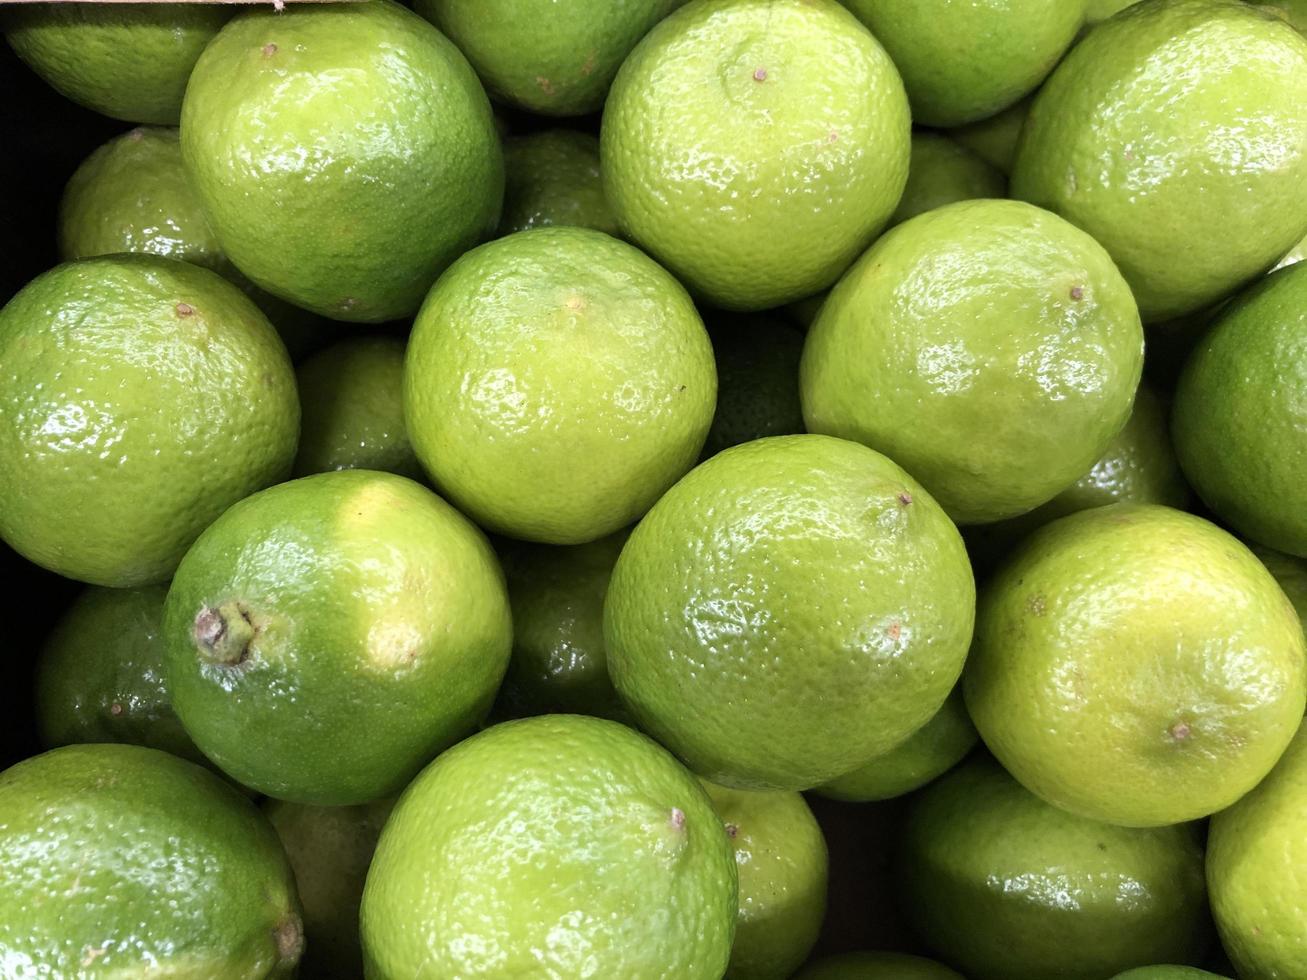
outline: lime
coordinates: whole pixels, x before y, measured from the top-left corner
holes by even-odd
[[[0,775],[0,864],[5,870],[5,901],[0,904],[0,963],[6,976],[101,978],[144,977],[200,977],[224,980],[292,977],[304,943],[292,874],[274,833],[253,805],[207,770],[163,752],[137,745],[70,745],[21,762]]]
[[[1281,258],[1272,271],[1276,271],[1281,268],[1301,262],[1307,257],[1307,238],[1304,238],[1287,253]]]
[[[1091,26],[1111,17],[1128,7],[1132,6],[1141,0],[1086,0],[1085,7],[1085,15],[1086,23]]]
[[[173,125],[177,124],[188,79],[203,49],[231,16],[232,8],[215,4],[53,2],[25,4],[7,9],[3,27],[13,51],[49,84],[67,98],[108,116],[133,122]]]
[[[696,460],[711,421],[716,386],[710,342],[689,296],[669,274],[636,249],[594,230],[575,228],[539,228],[491,242],[465,255],[440,279],[420,311],[409,342],[404,381],[406,418],[417,456],[444,494],[485,528],[515,537],[555,544],[575,544],[593,540],[632,523]]]
[[[488,89],[498,97],[536,113],[551,116],[583,115],[600,109],[616,72],[634,45],[654,24],[686,0],[624,0],[618,4],[601,0],[417,0],[415,8],[454,40],[471,61]]]
[[[418,16],[389,0],[362,3],[297,4],[281,12],[255,9],[235,17],[209,45],[196,66],[182,113],[183,159],[215,232],[233,263],[256,284],[286,300],[335,319],[371,322],[411,315],[440,271],[497,224],[503,189],[502,157],[488,102],[471,68],[451,43]]]
[[[699,296],[724,309],[758,310],[803,298],[829,286],[887,222],[903,190],[909,162],[910,118],[902,83],[887,54],[856,19],[832,0],[698,0],[664,20],[635,48],[615,80],[601,122],[601,163],[605,187],[622,228]]]
[[[748,315],[737,317],[719,316],[710,327],[718,380],[717,408],[702,453],[705,458],[731,446],[769,436],[803,433],[804,427],[798,388],[798,375],[804,335],[786,323],[769,316]]]
[[[1178,458],[1195,490],[1209,507],[1240,533],[1269,547],[1307,557],[1307,486],[1302,477],[1307,461],[1307,264],[1297,264],[1270,275],[1227,307],[1203,336],[1187,362],[1177,388],[1172,422]]]
[[[1270,12],[1280,16],[1302,33],[1307,33],[1307,0],[1251,0],[1255,3]]]
[[[276,798],[319,804],[361,803],[399,790],[432,756],[474,728],[487,711],[508,660],[512,626],[501,573],[487,541],[466,519],[424,487],[395,475],[348,469],[304,478],[254,495],[236,504],[204,532],[185,557],[169,590],[164,617],[168,677],[175,709],[195,742],[220,768],[244,784]]]
[[[962,668],[973,624],[974,585],[961,538],[936,502],[894,462],[860,445],[823,436],[801,435],[764,439],[727,449],[696,468],[672,488],[637,526],[617,562],[606,603],[604,628],[613,683],[642,726],[709,780],[742,788],[805,789],[827,782],[885,752],[927,722],[943,703]]]
[[[800,793],[791,792],[754,792],[730,789],[705,782],[705,786],[734,849],[738,875],[738,920],[725,980],[787,980],[806,958],[820,932],[826,905],[828,858],[824,835]]]
[[[1297,729],[1307,697],[1307,651],[1297,614],[1271,576],[1251,552],[1223,530],[1199,518],[1161,506],[1120,504],[1077,513],[1048,525],[1024,542],[982,594],[975,638],[963,683],[969,712],[987,746],[1025,786],[1049,802],[1074,813],[1127,826],[1155,826],[1200,818],[1230,805],[1265,777]]]
[[[924,958],[908,954],[892,952],[852,952],[829,957],[814,962],[794,976],[794,980],[963,980],[960,974],[943,965]]]
[[[289,470],[298,435],[299,411],[290,361],[269,322],[237,288],[198,266],[153,256],[123,255],[66,263],[33,280],[0,311],[0,538],[32,561],[66,576],[101,585],[122,587],[166,581],[197,534],[232,503],[283,477]]]
[[[1192,967],[1173,965],[1157,965],[1140,967],[1128,970],[1115,976],[1112,980],[1226,980],[1216,974]]]
[[[300,975],[319,980],[355,980],[362,976],[362,957],[359,934],[359,909],[366,876],[382,827],[395,802],[391,797],[367,804],[337,807],[320,807],[274,800],[265,805],[264,812],[281,841],[293,871],[301,903],[306,945]]]
[[[842,0],[886,47],[903,78],[910,99],[914,122],[934,126],[956,126],[990,117],[1021,99],[1041,83],[1076,37],[1083,20],[1082,0],[987,0],[981,3],[959,3],[954,0]]]
[[[727,966],[736,916],[736,873],[731,846],[704,790],[672,757],[651,741],[618,723],[575,715],[554,715],[503,723],[470,738],[429,765],[404,794],[383,831],[363,895],[361,925],[367,978],[377,980],[530,976],[717,979]]]
[[[829,293],[828,289],[790,304],[784,307],[783,311],[792,323],[806,331],[815,319]]]
[[[964,126],[951,129],[948,134],[954,141],[1006,175],[1011,173],[1016,157],[1020,136],[1034,96],[1030,96],[988,118]]]
[[[298,370],[298,386],[303,414],[301,437],[293,471],[298,475],[357,468],[385,471],[417,478],[422,474],[408,438],[403,412],[402,385],[405,343],[392,338],[359,338],[340,342],[307,359]]]
[[[590,134],[559,129],[506,139],[504,143],[506,182],[503,211],[498,229],[501,235],[541,226],[558,225],[586,227],[614,235],[618,233],[616,220],[605,196],[600,175],[598,139]]]
[[[1057,216],[1020,202],[989,200],[956,203],[913,218],[884,235],[839,281],[809,332],[802,362],[800,386],[807,429],[857,440],[890,456],[918,478],[958,523],[984,523],[1023,513],[1049,500],[1087,471],[1126,423],[1142,366],[1143,334],[1130,290],[1106,253],[1091,238]]]
[[[1157,0],[1135,6],[1093,29],[1055,71],[1031,107],[1012,179],[1012,195],[1052,209],[1094,236],[1114,258],[1133,289],[1146,322],[1167,319],[1206,307],[1273,264],[1303,235],[1307,221],[1307,102],[1298,95],[1307,88],[1307,40],[1275,16],[1235,0]]]
[[[1003,173],[970,151],[943,135],[923,131],[913,133],[908,180],[898,205],[891,218],[891,224],[899,224],[914,216],[944,205],[963,200],[1005,197],[1006,181]]]
[[[1203,853],[1198,832],[1188,825],[1143,829],[1117,827],[1073,815],[1048,805],[1027,791],[990,760],[979,759],[955,770],[923,791],[905,818],[898,881],[914,928],[933,950],[972,980],[1099,980],[1128,967],[1163,961],[1184,961],[1201,952],[1206,930]]]
[[[978,735],[967,713],[960,688],[955,688],[938,712],[924,725],[898,745],[863,766],[817,788],[816,793],[833,799],[861,802],[891,799],[913,791],[937,778],[964,758],[976,744]]]
[[[1296,610],[1301,621],[1307,627],[1307,560],[1277,552],[1259,545],[1252,545],[1251,549],[1273,575]]]

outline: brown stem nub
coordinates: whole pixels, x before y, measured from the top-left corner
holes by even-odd
[[[193,633],[197,648],[202,657],[212,663],[227,666],[236,666],[247,659],[255,631],[247,612],[239,603],[230,600],[215,607],[206,606],[198,613],[194,622]]]

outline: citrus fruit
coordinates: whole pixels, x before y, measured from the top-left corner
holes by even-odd
[[[618,233],[617,223],[605,196],[600,175],[598,139],[590,134],[558,129],[509,138],[504,143],[506,185],[499,231],[501,235],[541,226],[558,225],[586,227],[614,235]]]
[[[1039,86],[1077,36],[1083,20],[1082,0],[987,0],[981,3],[957,3],[952,0],[842,0],[885,46],[904,79],[915,123],[933,126],[954,126],[992,117]]]
[[[1092,239],[1057,216],[1019,201],[962,201],[913,218],[884,235],[839,281],[807,335],[799,385],[808,430],[856,440],[890,456],[918,478],[957,523],[984,523],[1023,513],[1050,499],[1087,471],[1125,424],[1141,371],[1144,338],[1131,292],[1107,254]]]
[[[1001,172],[970,151],[943,135],[927,132],[915,132],[913,136],[908,178],[903,194],[891,218],[891,224],[899,224],[916,215],[956,201],[1005,197],[1006,181]]]
[[[1056,69],[1035,100],[1026,123],[1011,184],[1012,195],[1058,212],[1102,243],[1130,283],[1145,321],[1164,320],[1206,307],[1270,266],[1303,236],[1307,219],[1307,103],[1297,95],[1307,87],[1307,41],[1278,17],[1236,0],[1159,0],[1134,6],[1093,29]]]
[[[388,0],[361,3],[294,5],[283,12],[252,10],[235,17],[208,46],[195,68],[183,110],[181,141],[184,161],[210,222],[231,261],[256,284],[285,300],[339,320],[374,322],[411,315],[440,271],[497,224],[503,189],[502,157],[488,101],[469,65],[450,42],[417,15]]]
[[[963,980],[959,974],[942,964],[915,955],[893,952],[853,952],[828,957],[812,963],[795,975],[794,980]]]
[[[1241,534],[1269,547],[1307,557],[1307,484],[1302,479],[1307,460],[1307,264],[1297,264],[1268,276],[1226,308],[1191,353],[1177,387],[1172,420],[1176,451],[1189,482],[1208,506]]]
[[[689,296],[669,274],[636,249],[599,232],[577,228],[538,228],[489,243],[465,255],[440,279],[420,311],[409,342],[404,379],[405,412],[416,455],[443,493],[484,527],[514,537],[554,544],[579,544],[608,534],[636,520],[696,459],[711,421],[716,387],[710,342]]]
[[[726,309],[759,310],[803,298],[829,286],[887,222],[903,190],[908,168],[910,128],[908,104],[897,71],[877,41],[834,0],[697,0],[656,25],[622,65],[605,107],[601,132],[601,165],[606,192],[622,228],[701,298]]]
[[[1307,626],[1307,560],[1277,552],[1259,545],[1254,545],[1250,548],[1272,574],[1296,610],[1301,621]]]
[[[1099,980],[1128,967],[1163,961],[1185,961],[1200,953],[1206,929],[1203,852],[1196,828],[1186,825],[1143,829],[1118,827],[1066,813],[1037,799],[989,759],[978,759],[957,769],[923,791],[905,817],[897,878],[912,924],[930,948],[972,980]]]
[[[116,3],[33,3],[7,10],[3,29],[15,53],[63,96],[105,115],[133,122],[173,125],[177,124],[188,79],[203,49],[231,16],[231,8],[219,5],[155,3],[148,4]]]
[[[861,802],[890,799],[913,791],[937,778],[958,763],[976,744],[978,735],[967,713],[960,688],[955,688],[943,705],[929,721],[898,745],[862,766],[816,788],[817,794],[834,799]]]
[[[1033,96],[1029,96],[998,113],[988,118],[963,126],[950,129],[947,136],[1006,175],[1011,173],[1015,161],[1020,138]]]
[[[500,724],[466,740],[428,766],[405,792],[383,831],[364,891],[360,921],[368,980],[435,980],[443,977],[578,976],[718,980],[727,965],[736,917],[736,872],[731,846],[704,790],[670,755],[645,737],[617,723],[574,715],[552,715]]]
[[[428,490],[403,477],[362,470],[346,470],[303,478],[254,495],[233,506],[205,531],[186,555],[169,590],[164,617],[167,669],[175,710],[200,749],[222,769],[242,783],[276,798],[319,804],[361,803],[399,790],[433,755],[471,730],[486,713],[506,666],[511,640],[509,611],[500,570],[486,540],[465,518]]]
[[[1200,818],[1230,805],[1264,778],[1293,735],[1303,714],[1307,667],[1302,627],[1292,606],[1262,564],[1230,534],[1197,517],[1156,505],[1119,504],[1077,513],[1046,526],[1024,542],[983,592],[963,686],[971,717],[990,750],[1028,788],[1052,804],[1087,817],[1129,826],[1156,826]]]
[[[830,291],[826,290],[787,305],[783,309],[789,320],[796,326],[806,331],[811,325]]]
[[[634,45],[654,24],[686,0],[625,0],[619,4],[598,0],[417,0],[415,8],[454,40],[470,60],[490,92],[501,99],[546,116],[583,115],[600,109],[616,72]]]
[[[299,974],[319,980],[358,980],[362,975],[362,957],[359,934],[359,908],[367,872],[383,825],[395,802],[389,797],[366,804],[340,807],[324,807],[270,800],[263,811],[280,839],[292,869],[301,903],[306,945]]]
[[[211,272],[186,263],[145,255],[120,255],[63,264],[31,281],[0,312],[0,538],[32,561],[65,576],[105,586],[123,587],[166,581],[195,536],[231,503],[283,477],[289,470],[298,435],[299,413],[293,373],[285,349],[265,317],[239,290]]]
[[[1086,0],[1085,7],[1085,18],[1087,24],[1092,25],[1111,17],[1128,7],[1132,6],[1141,0]]]
[[[405,344],[402,340],[381,337],[344,340],[310,357],[298,368],[297,377],[303,417],[298,454],[293,468],[296,476],[352,468],[386,471],[417,478],[422,474],[407,435],[403,411],[402,385]]]
[[[1272,271],[1276,271],[1281,268],[1301,262],[1307,257],[1307,238],[1304,238],[1287,253],[1283,256]]]
[[[716,409],[702,453],[705,458],[731,446],[769,436],[803,433],[804,427],[798,389],[798,374],[804,335],[784,322],[769,316],[718,317],[709,328],[715,359],[718,382]]]
[[[1307,2],[1303,0],[1251,0],[1266,10],[1283,18],[1300,32],[1307,33]]]
[[[1156,965],[1135,968],[1116,975],[1112,980],[1225,980],[1219,975],[1193,967],[1174,965]]]
[[[253,805],[207,770],[161,751],[140,746],[103,744],[67,746],[27,760],[0,774],[0,866],[5,867],[5,902],[0,905],[0,963],[10,977],[201,977],[223,980],[292,977],[304,943],[292,874],[274,833]]]
[[[628,534],[624,530],[601,539],[578,546],[550,546],[506,541],[502,549],[514,630],[512,657],[499,693],[498,710],[509,718],[548,713],[574,713],[619,718],[623,712],[608,674],[602,624],[603,604],[613,568]]]
[[[1265,780],[1234,805],[1213,817],[1209,834],[1207,873],[1213,913],[1224,947],[1241,978],[1268,980],[1307,975],[1307,927],[1300,912],[1307,900],[1307,845],[1307,728],[1301,729],[1280,761]]]
[[[612,681],[640,725],[705,777],[731,787],[802,790],[827,782],[885,752],[929,720],[946,698],[963,665],[973,623],[974,583],[959,534],[928,493],[892,461],[860,445],[823,436],[779,436],[734,447],[699,465],[664,495],[634,530],[615,567],[606,601],[604,629]]]
[[[828,857],[824,835],[802,796],[794,792],[754,792],[730,789],[705,782],[704,786],[734,848],[738,877],[738,920],[725,980],[787,980],[806,958],[818,936],[826,908]]]

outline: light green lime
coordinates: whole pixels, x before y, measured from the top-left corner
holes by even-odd
[[[828,957],[810,964],[794,976],[794,980],[963,980],[961,975],[940,963],[913,955],[893,952],[852,952]]]
[[[1033,97],[1033,95],[986,119],[949,130],[947,135],[957,143],[1006,175],[1011,173],[1016,157],[1020,137]]]
[[[1135,968],[1116,975],[1112,980],[1227,980],[1219,975],[1193,967],[1172,965],[1155,965]]]
[[[649,739],[615,722],[573,715],[552,715],[500,724],[469,739],[432,762],[405,792],[383,831],[363,897],[361,921],[367,980],[429,980],[531,976],[718,980],[727,966],[736,918],[736,871],[731,845],[704,789],[667,753]]]
[[[1141,1],[1139,0],[1086,0],[1085,7],[1085,15],[1086,23],[1091,26],[1109,18],[1123,10]]]
[[[1301,621],[1307,627],[1307,559],[1288,555],[1254,544],[1251,549],[1273,575],[1297,612]]]
[[[798,387],[799,366],[804,336],[789,324],[769,316],[718,316],[709,328],[716,362],[718,389],[716,411],[701,455],[706,458],[734,445],[769,436],[803,433],[804,427]]]
[[[1255,3],[1270,12],[1280,16],[1302,33],[1307,33],[1307,0],[1251,0]]]
[[[899,203],[890,220],[891,225],[899,224],[916,215],[956,201],[1005,197],[1006,181],[1002,172],[959,144],[942,135],[925,131],[913,133],[908,180]]]
[[[506,186],[499,233],[503,235],[536,227],[554,225],[587,227],[613,235],[618,234],[618,227],[601,183],[598,139],[586,133],[557,129],[504,140]]]
[[[1281,268],[1301,262],[1307,257],[1307,238],[1304,238],[1287,253],[1281,258],[1272,271],[1276,271]]]

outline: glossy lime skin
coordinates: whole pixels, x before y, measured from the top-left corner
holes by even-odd
[[[1116,975],[1112,980],[1226,980],[1219,975],[1193,967],[1174,965],[1155,965],[1135,968]]]
[[[419,313],[409,342],[404,381],[406,418],[417,456],[442,493],[485,528],[516,538],[554,544],[580,544],[613,532],[634,522],[696,459],[711,421],[717,387],[710,343],[691,299],[673,277],[637,249],[601,233],[581,228],[538,228],[491,242],[463,256],[437,283]]]
[[[726,448],[764,437],[803,433],[804,426],[798,388],[799,365],[803,346],[803,333],[783,321],[767,316],[742,316],[738,318],[720,317],[709,327],[717,370],[718,386],[716,410],[702,453],[707,458]]]
[[[1141,829],[1123,828],[1078,817],[1041,802],[989,759],[979,759],[958,768],[921,793],[905,817],[897,873],[910,921],[929,948],[972,980],[1100,980],[1124,968],[1161,961],[1184,961],[1201,953],[1206,931],[1203,850],[1196,828],[1186,825]]]
[[[1280,16],[1302,33],[1307,33],[1307,3],[1302,0],[1252,0],[1259,6]]]
[[[168,676],[175,710],[202,752],[237,781],[268,795],[297,802],[339,805],[365,802],[397,791],[435,754],[473,729],[487,711],[508,661],[512,626],[501,573],[490,546],[470,522],[430,491],[397,475],[348,469],[285,483],[235,504],[189,550],[168,593],[164,619]],[[205,644],[206,629],[218,633],[217,641]]]
[[[1015,162],[1021,133],[1033,99],[1033,95],[986,119],[948,130],[949,137],[1006,175],[1010,175]]]
[[[1301,621],[1307,626],[1307,560],[1277,552],[1259,545],[1252,545],[1251,549],[1273,575],[1297,612]]]
[[[1272,271],[1276,271],[1281,268],[1301,262],[1307,257],[1307,238],[1304,238],[1287,253],[1283,256]]]
[[[1252,553],[1225,531],[1195,516],[1155,505],[1119,504],[1078,513],[1052,523],[1025,541],[983,592],[963,686],[971,717],[990,750],[1024,785],[1054,805],[1085,816],[1128,826],[1157,826],[1201,818],[1231,804],[1264,778],[1297,730],[1307,696],[1307,651],[1297,614],[1273,578]]]
[[[33,562],[69,577],[104,586],[125,587],[166,581],[197,534],[232,503],[287,475],[298,438],[299,409],[289,357],[269,322],[245,295],[215,274],[190,264],[147,255],[120,255],[63,264],[31,281],[0,312],[0,538]]]
[[[605,195],[600,174],[598,139],[587,133],[558,129],[509,138],[504,143],[506,182],[503,211],[498,232],[503,235],[536,227],[555,225],[587,227],[613,235],[619,234],[617,222]]]
[[[885,46],[902,75],[916,124],[935,126],[955,126],[990,117],[1013,104],[1038,86],[1073,42],[1084,18],[1081,0],[985,0],[960,4],[951,0],[842,0]]]
[[[600,110],[616,72],[632,48],[651,27],[686,0],[479,0],[416,0],[415,9],[449,36],[467,56],[490,92],[498,98],[545,116],[577,116]]]
[[[105,3],[33,3],[7,10],[2,28],[16,54],[62,95],[102,114],[132,122],[176,126],[190,73],[204,48],[232,15],[232,8],[222,5]]]
[[[1035,100],[1026,123],[1011,185],[1013,196],[1047,207],[1093,235],[1111,254],[1132,287],[1146,323],[1167,319],[1206,307],[1273,265],[1303,235],[1307,221],[1307,102],[1299,96],[1307,86],[1307,40],[1275,16],[1234,0],[1164,0],[1135,6],[1093,29],[1058,67]]]
[[[989,200],[955,203],[915,217],[887,233],[846,273],[823,306],[807,337],[799,384],[808,430],[854,439],[890,456],[914,474],[959,524],[984,523],[1023,513],[1050,499],[1085,473],[1126,423],[1143,363],[1143,330],[1129,289],[1107,254],[1092,239],[1057,216],[1022,202]]]
[[[364,891],[361,924],[368,980],[437,980],[445,977],[578,976],[718,980],[727,964],[736,918],[736,869],[731,845],[704,789],[669,754],[647,738],[615,722],[573,715],[554,715],[503,723],[474,736],[438,758],[408,787],[383,831]]]
[[[451,261],[496,227],[503,195],[503,162],[489,103],[468,63],[450,42],[418,16],[389,0],[362,3],[295,5],[282,12],[254,10],[235,17],[199,60],[183,106],[182,145],[185,164],[220,242],[235,265],[258,285],[285,300],[339,320],[374,322],[412,315],[435,278]]]
[[[969,150],[945,136],[925,131],[913,133],[908,180],[898,205],[891,217],[891,225],[899,224],[919,214],[956,201],[1004,197],[1006,193],[1006,180],[1002,172]]]
[[[829,855],[823,833],[802,795],[794,792],[755,792],[721,787],[705,781],[704,786],[733,846],[738,876],[738,920],[725,980],[787,980],[806,957],[817,939],[825,913]]]
[[[974,584],[959,534],[937,504],[909,475],[880,453],[831,437],[804,435],[763,439],[724,451],[693,470],[658,502],[632,534],[616,565],[606,602],[604,624],[611,676],[618,691],[643,727],[709,780],[742,788],[806,790],[849,771],[902,741],[938,711],[962,668],[973,625]]]
[[[704,300],[724,309],[759,310],[801,299],[829,286],[886,223],[902,192],[908,169],[910,122],[906,96],[889,56],[860,24],[833,0],[696,0],[657,25],[624,62],[606,103],[601,132],[601,165],[606,190],[623,230]]]
[[[1241,534],[1276,550],[1307,557],[1307,483],[1302,479],[1307,462],[1307,264],[1298,264],[1271,274],[1226,308],[1191,353],[1177,387],[1171,425],[1179,460],[1196,492],[1214,512]]]
[[[1307,729],[1301,729],[1270,775],[1237,803],[1213,817],[1209,833],[1207,874],[1214,918],[1225,949],[1240,977],[1252,980],[1278,980],[1307,974],[1307,932],[1301,912],[1307,897],[1307,820],[1304,816],[1307,797]]]
[[[794,980],[963,980],[960,974],[942,964],[914,955],[892,952],[854,952],[827,957],[812,963],[795,975]]]
[[[6,976],[105,978],[163,976],[243,980],[292,977],[304,944],[292,872],[272,830],[254,806],[209,771],[160,751],[135,745],[70,745],[27,760],[0,774],[0,864],[5,870],[4,902],[0,904],[0,960]]]

